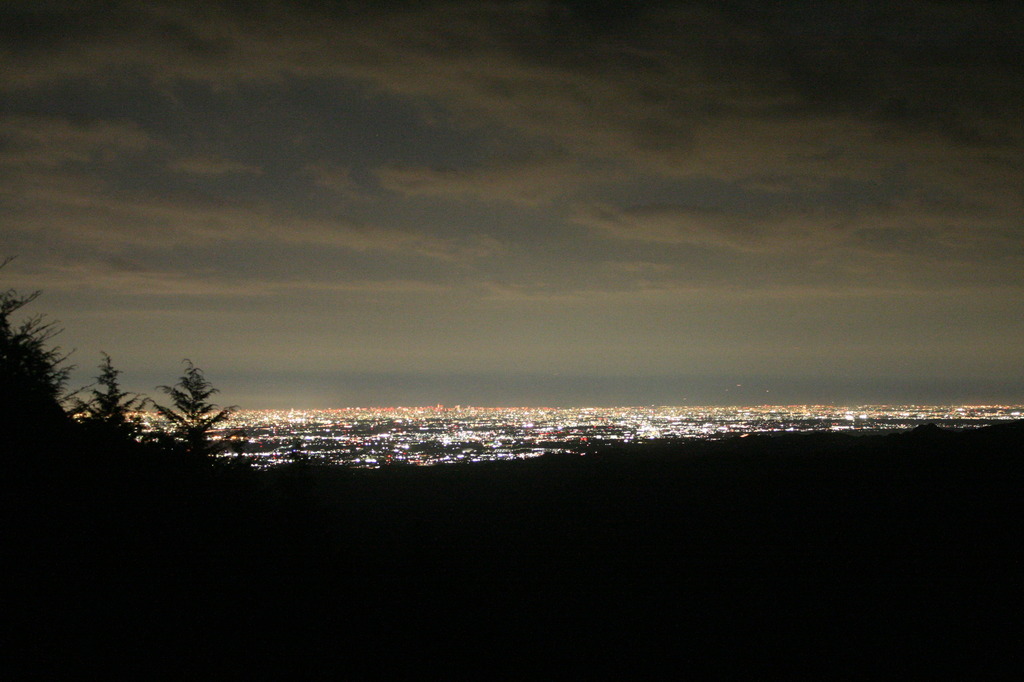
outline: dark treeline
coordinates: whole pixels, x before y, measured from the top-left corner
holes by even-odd
[[[27,314],[26,309],[40,296],[38,291],[26,295],[10,289],[0,292],[0,435],[0,454],[8,461],[18,461],[25,452],[36,452],[35,465],[40,467],[50,453],[65,451],[88,452],[107,457],[121,455],[185,459],[194,464],[207,464],[210,457],[238,441],[237,437],[213,440],[209,432],[228,419],[232,408],[222,408],[211,401],[217,392],[200,369],[186,358],[184,371],[177,384],[156,387],[168,397],[164,406],[147,397],[122,390],[119,379],[121,372],[114,367],[110,356],[103,352],[94,383],[72,392],[67,385],[73,366],[68,363],[68,354],[52,342],[63,331],[41,314]],[[143,431],[140,413],[150,406],[169,425],[162,432]],[[10,257],[0,262],[0,271],[11,262]]]
[[[963,431],[923,427],[907,433],[872,436],[823,434],[736,438],[727,441],[596,447],[584,456],[553,455],[520,462],[358,470],[299,463],[269,471],[211,464],[181,432],[164,445],[140,443],[131,423],[77,425],[45,399],[21,405],[5,394],[4,402],[30,430],[5,421],[3,487],[5,660],[40,677],[128,674],[135,678],[161,676],[326,675],[343,679],[472,679],[792,676],[799,669],[841,678],[872,676],[986,678],[1020,671],[1024,504],[1024,422]],[[121,406],[142,398],[125,394],[106,398]],[[176,387],[188,393],[187,373]]]

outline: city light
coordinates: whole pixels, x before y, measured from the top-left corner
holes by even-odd
[[[867,434],[910,429],[928,422],[961,429],[1022,418],[1024,405],[953,406],[887,405],[841,406],[810,405],[726,407],[515,408],[436,407],[359,408],[275,411],[271,410],[239,411],[216,437],[226,437],[240,428],[246,433],[245,452],[261,468],[299,461],[370,468],[392,465],[430,465],[532,458],[550,453],[591,453],[602,447],[642,442],[720,439],[745,434],[772,434],[821,431]]]

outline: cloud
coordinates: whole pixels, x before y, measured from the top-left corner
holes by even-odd
[[[573,194],[582,187],[595,182],[608,182],[620,174],[601,168],[589,168],[578,160],[549,158],[530,158],[519,160],[506,160],[481,167],[460,169],[394,164],[379,167],[375,172],[382,188],[408,196],[430,197],[458,200],[494,201],[527,207],[536,207]]]
[[[17,220],[11,223],[11,234],[30,250],[32,244],[59,241],[67,253],[95,253],[116,254],[140,249],[178,260],[170,250],[201,245],[212,254],[244,244],[248,247],[326,249],[368,254],[388,254],[408,260],[422,259],[442,263],[465,263],[491,254],[503,248],[496,239],[483,235],[437,236],[428,231],[380,224],[338,215],[328,216],[314,215],[266,200],[245,199],[199,190],[137,187],[128,192],[87,173],[53,170],[43,173],[23,173],[0,194]]]
[[[1013,34],[1005,29],[1021,13],[1005,5],[925,4],[907,1],[876,8],[860,4],[851,8],[800,2],[765,9],[754,3],[654,3],[602,21],[608,10],[584,11],[570,2],[386,4],[377,11],[266,3],[244,13],[219,3],[123,5],[102,13],[68,4],[63,11],[29,13],[39,45],[7,58],[8,88],[30,87],[67,78],[116,79],[128,68],[156,83],[197,82],[228,91],[243,84],[346,80],[394,97],[430,101],[447,112],[449,122],[464,129],[497,129],[568,156],[554,184],[572,186],[578,166],[600,161],[633,172],[682,177],[697,174],[736,179],[759,172],[805,175],[867,173],[881,164],[899,164],[906,151],[928,139],[938,140],[945,152],[938,164],[949,164],[957,150],[1023,144],[1015,114],[1024,104],[1024,92]],[[493,183],[510,171],[498,162],[477,170],[457,168],[432,175],[400,166],[382,171],[397,188],[425,192]],[[506,199],[529,202],[556,193],[510,178]],[[69,21],[93,29],[49,33],[48,28]]]
[[[214,176],[236,174],[249,174],[258,175],[262,174],[262,170],[257,166],[219,157],[209,156],[199,156],[178,159],[171,163],[170,167],[173,171],[203,176]]]
[[[299,275],[279,276],[252,276],[241,278],[212,270],[186,271],[168,268],[152,268],[120,258],[105,259],[48,265],[37,269],[37,275],[46,279],[48,291],[52,293],[93,291],[145,299],[149,297],[221,297],[259,299],[297,294],[304,296],[330,294],[363,294],[408,296],[413,295],[434,296],[448,292],[450,287],[434,282],[388,277],[373,279],[347,277],[327,279]]]
[[[747,251],[769,251],[789,248],[794,238],[806,242],[821,235],[822,231],[806,224],[786,224],[758,219],[753,215],[733,214],[720,210],[686,206],[649,205],[623,208],[606,205],[579,206],[575,215],[576,222],[592,227],[613,238],[674,245],[705,245]]]
[[[327,161],[321,161],[314,163],[306,164],[302,169],[314,182],[318,186],[346,196],[360,196],[364,195],[358,184],[353,177],[351,168]]]
[[[12,48],[2,54],[4,109],[0,160],[14,177],[3,195],[19,216],[15,231],[56,234],[110,251],[201,242],[218,249],[242,242],[431,260],[460,269],[479,261],[482,278],[505,269],[534,273],[536,253],[556,252],[570,271],[587,259],[605,263],[617,248],[632,260],[657,263],[692,252],[716,256],[721,275],[686,260],[691,279],[742,278],[745,261],[767,256],[791,267],[802,257],[844,273],[875,273],[899,260],[906,277],[928,277],[922,262],[1007,274],[1019,261],[1022,135],[1018,121],[1024,90],[1013,27],[1023,11],[1002,3],[919,3],[906,0],[879,6],[796,3],[644,3],[620,14],[563,2],[467,2],[385,3],[375,10],[327,3],[259,3],[243,11],[232,3],[106,3],[102,10],[71,2],[1,10]],[[93,101],[104,116],[30,115],[16,106],[58,107],[46,98],[68,86],[95,99],[131,87],[152,98],[143,105],[127,97],[121,120]],[[326,131],[350,125],[354,87],[381,118],[361,139],[329,137]],[[216,131],[187,127],[212,102],[225,111]],[[393,112],[400,109],[416,119],[415,135],[401,129]],[[762,263],[756,270],[781,282],[794,276]],[[172,159],[166,146],[171,138],[188,143]],[[423,139],[430,130],[447,133],[433,148]],[[463,204],[478,204],[478,214],[458,213]],[[633,273],[638,282],[658,282],[654,275]],[[465,147],[437,161],[451,144]],[[534,241],[534,250],[509,245]]]
[[[771,291],[776,292],[830,290],[836,293],[863,291],[950,291],[977,288],[999,294],[1024,288],[1024,244],[1018,219],[1009,215],[997,215],[976,207],[963,207],[958,211],[941,202],[936,205],[914,192],[869,203],[842,204],[833,193],[831,202],[809,197],[790,198],[790,202],[760,207],[727,206],[647,205],[621,207],[605,204],[578,204],[572,220],[588,228],[595,237],[611,241],[621,252],[643,256],[644,268],[634,268],[628,280],[651,291],[697,286],[722,296],[723,289]]]
[[[1008,27],[1021,10],[970,3],[924,4],[906,1],[879,7],[828,7],[809,2],[763,9],[753,3],[654,3],[618,19],[614,31],[564,3],[437,2],[362,10],[268,3],[242,13],[220,3],[152,3],[95,11],[68,4],[63,10],[30,13],[36,42],[9,60],[13,84],[109,73],[112,66],[141,68],[159,79],[184,79],[218,83],[326,76],[359,79],[391,93],[434,97],[468,118],[481,116],[524,132],[549,136],[570,146],[656,152],[660,149],[686,150],[692,143],[690,132],[710,121],[817,116],[839,112],[892,130],[927,129],[961,141],[982,141],[1019,103],[1022,94],[1014,60],[1016,41]],[[73,23],[82,28],[59,32],[51,29]],[[986,38],[985,49],[975,49],[980,35]]]
[[[74,121],[54,116],[7,115],[0,117],[0,165],[16,169],[34,169],[55,168],[72,163],[108,162],[119,156],[137,154],[161,145],[160,141],[142,129],[134,122],[126,120],[106,120]]]

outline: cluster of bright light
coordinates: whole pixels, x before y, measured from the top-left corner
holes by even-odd
[[[414,408],[352,408],[328,410],[238,411],[225,431],[241,428],[247,433],[248,453],[265,466],[302,460],[367,467],[396,463],[427,465],[462,462],[529,458],[552,452],[586,452],[598,444],[623,443],[670,439],[712,439],[740,433],[767,433],[813,431],[849,431],[870,432],[907,429],[928,422],[963,427],[976,426],[1000,420],[1022,419],[1024,406],[964,406],[874,405],[850,407],[797,405],[793,406],[695,407],[539,408],[418,407]]]

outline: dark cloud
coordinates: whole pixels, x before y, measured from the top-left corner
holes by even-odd
[[[260,175],[262,172],[260,168],[246,163],[220,157],[210,156],[195,156],[178,159],[171,164],[171,170],[203,176],[214,176],[236,174],[251,174]]]
[[[697,366],[721,373],[771,362],[789,372],[834,372],[830,358],[841,351],[859,372],[943,372],[1020,375],[1012,358],[1024,279],[1021,111],[1024,107],[1024,58],[1018,35],[1024,12],[1013,2],[763,3],[735,0],[715,3],[613,2],[259,2],[7,2],[0,11],[0,207],[6,249],[18,253],[27,288],[46,288],[62,320],[89,319],[86,346],[107,347],[102,319],[117,330],[108,301],[127,306],[149,332],[174,337],[154,351],[170,352],[205,333],[202,351],[235,369],[289,355],[290,369],[318,363],[342,372],[455,370],[530,372],[686,374]],[[287,319],[287,333],[254,335],[240,316],[221,331],[179,315],[180,300],[268,320]],[[933,329],[952,317],[972,321],[939,343]],[[296,360],[286,341],[310,350],[306,361]],[[251,359],[232,358],[230,347],[251,349]],[[943,298],[946,307],[919,306],[927,296]],[[991,302],[988,317],[974,312],[980,298]]]

